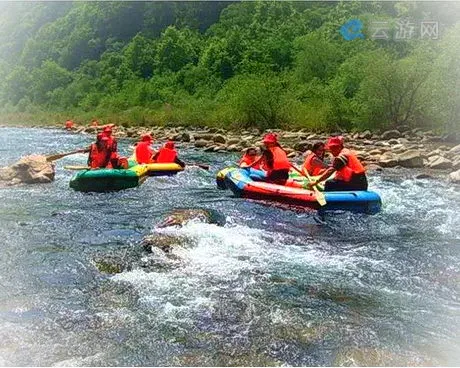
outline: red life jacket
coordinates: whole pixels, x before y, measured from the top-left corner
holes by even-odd
[[[71,121],[69,120],[65,122],[65,128],[67,129],[71,129],[73,127],[74,123]]]
[[[158,152],[158,154],[156,158],[156,162],[159,163],[174,163],[177,157],[177,153],[175,149],[171,149],[164,147],[162,147]]]
[[[286,153],[281,147],[275,146],[269,149],[271,152],[273,156],[273,166],[271,169],[272,171],[279,170],[288,170],[291,168],[291,164],[288,159]]]
[[[152,159],[153,151],[150,145],[150,142],[144,141],[140,141],[136,146],[135,151],[136,159],[139,164],[143,164],[152,163]]]
[[[354,174],[361,174],[366,172],[364,167],[354,153],[353,153],[348,149],[342,149],[339,155],[345,156],[348,160],[347,164],[341,170],[337,170],[335,178],[337,180],[342,180],[346,182],[349,182]]]
[[[322,174],[325,170],[326,169],[322,167],[314,164],[314,159],[317,158],[319,159],[317,155],[315,153],[311,152],[306,158],[303,167],[304,170],[307,171],[310,176],[317,176]]]
[[[97,144],[94,143],[90,145],[89,162],[91,168],[105,168],[109,163],[109,153],[107,149],[103,148],[100,150],[98,149]]]
[[[242,167],[247,167],[251,165],[254,162],[260,158],[257,156],[250,156],[246,154],[240,159],[239,166]],[[257,165],[251,166],[255,169],[260,169],[260,163],[256,164]]]

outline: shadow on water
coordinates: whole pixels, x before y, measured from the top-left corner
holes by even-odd
[[[214,174],[237,159],[232,154],[209,154],[182,148],[185,160],[210,163],[211,172],[192,168],[172,178],[150,178],[140,187],[116,193],[84,194],[72,191],[67,185],[73,172],[63,170],[64,165],[82,165],[86,159],[84,155],[68,157],[59,162],[56,180],[53,184],[0,189],[0,236],[3,240],[0,255],[0,365],[124,366],[177,365],[268,366],[291,365],[458,365],[460,348],[458,339],[460,270],[458,190],[436,180],[414,180],[409,173],[388,170],[370,177],[371,187],[382,195],[384,210],[373,217],[342,212],[319,217],[315,211],[300,211],[232,197],[230,192],[215,189]],[[12,146],[4,155],[5,163],[15,162],[19,156],[35,152],[54,153],[89,145],[91,137],[67,134],[54,130],[0,129],[0,143]],[[191,220],[182,226],[157,227],[170,213],[183,208],[210,210],[217,220],[212,223]],[[158,234],[172,242],[168,254],[158,248],[147,254],[139,243],[148,234]],[[21,134],[25,143],[9,142],[11,134]],[[127,154],[130,141],[120,141],[121,150]]]

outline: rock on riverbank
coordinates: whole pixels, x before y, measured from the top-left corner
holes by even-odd
[[[389,167],[424,168],[431,170],[441,170],[450,171],[460,169],[460,135],[442,135],[436,134],[432,131],[423,131],[419,129],[410,129],[403,127],[399,130],[390,130],[377,134],[368,131],[349,133],[337,133],[344,137],[346,146],[354,150],[362,161],[370,167],[385,168]],[[241,131],[230,131],[219,128],[194,128],[178,126],[174,127],[132,127],[126,128],[121,126],[116,129],[115,135],[120,138],[126,137],[137,139],[143,134],[150,133],[159,141],[170,139],[209,152],[239,152],[249,147],[259,145],[265,133],[255,128]],[[326,141],[330,134],[326,133],[310,132],[302,129],[297,131],[282,131],[278,129],[272,129],[278,134],[280,142],[292,159],[301,158],[304,152],[310,148],[315,141]],[[73,131],[80,133],[95,134],[99,128],[80,126],[74,126]]]

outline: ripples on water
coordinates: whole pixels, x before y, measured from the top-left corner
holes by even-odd
[[[412,180],[410,173],[387,173],[371,176],[371,187],[382,195],[384,211],[374,216],[340,213],[327,215],[322,225],[313,213],[288,211],[256,202],[233,198],[229,192],[215,190],[214,176],[217,170],[232,163],[235,155],[208,155],[189,150],[182,150],[186,159],[211,163],[211,173],[192,168],[171,178],[149,178],[140,188],[107,194],[84,194],[73,191],[67,186],[72,173],[61,169],[64,164],[84,164],[84,154],[60,160],[54,184],[0,189],[1,236],[3,240],[0,253],[0,365],[341,365],[345,364],[384,365],[459,364],[459,234],[458,191],[439,180]],[[49,153],[67,151],[90,143],[91,138],[52,130],[0,129],[0,144],[5,163],[12,163],[25,154],[36,152]],[[172,208],[211,208],[226,218],[226,226],[192,222],[181,228],[161,229],[164,233],[186,238],[184,245],[175,248],[170,256],[161,253],[143,254],[137,244]],[[94,265],[93,258],[108,255],[134,256],[131,269],[113,277],[99,273]],[[159,266],[147,268],[141,265],[152,263]],[[129,142],[121,142],[122,149],[127,149]]]

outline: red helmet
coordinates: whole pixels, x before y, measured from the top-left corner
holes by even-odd
[[[339,136],[335,137],[330,137],[326,145],[326,149],[331,149],[329,148],[336,146],[334,147],[339,147],[343,146],[343,137],[338,137]]]
[[[143,136],[142,134],[141,141],[145,142],[149,142],[153,141],[153,136],[152,138],[151,134],[144,134]]]
[[[277,135],[274,133],[267,133],[263,138],[263,143],[278,143]]]
[[[175,147],[175,145],[173,141],[167,141],[164,146],[166,148],[170,149],[174,149]]]

